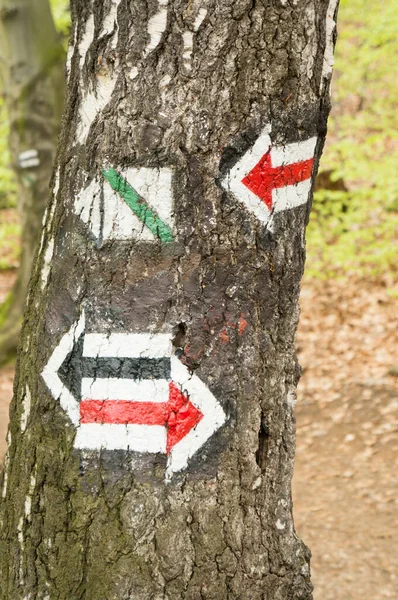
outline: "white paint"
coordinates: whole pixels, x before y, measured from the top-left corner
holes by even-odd
[[[54,186],[53,190],[53,194],[54,198],[56,198],[58,194],[60,187],[60,168],[59,166],[56,170]]]
[[[37,149],[30,149],[19,154],[18,157],[20,168],[25,169],[35,167],[40,165],[40,161]]]
[[[129,76],[130,79],[133,80],[138,76],[139,71],[137,67],[135,65],[131,70]]]
[[[73,324],[69,331],[63,336],[53,352],[48,362],[42,372],[42,376],[54,398],[60,402],[61,406],[67,414],[74,425],[78,426],[80,422],[80,418],[79,403],[64,385],[59,377],[58,372],[66,357],[73,349],[75,344],[84,331],[85,327],[85,316],[83,312],[77,323]]]
[[[182,364],[177,357],[171,356],[171,379],[180,386],[182,391],[188,394],[190,402],[203,414],[202,420],[179,442],[174,446],[168,458],[166,474],[166,481],[170,480],[173,474],[186,468],[189,460],[203,445],[226,421],[226,416],[221,406],[209,389],[195,374],[191,374],[185,365]]]
[[[261,484],[262,479],[261,476],[259,477],[257,477],[252,486],[252,489],[253,491],[259,488]]]
[[[8,468],[6,471],[6,466],[8,467],[8,464],[5,461],[5,467],[4,465],[5,471],[3,481],[2,497],[3,501],[5,499],[7,494],[8,480]]]
[[[146,56],[154,50],[159,44],[161,40],[163,33],[166,31],[167,25],[168,8],[169,0],[158,0],[159,8],[158,12],[154,16],[149,19],[147,32],[148,30],[149,41],[144,51],[144,56]]]
[[[91,424],[82,424],[78,427],[75,439],[74,446],[79,449],[96,450],[106,449],[107,450],[120,450],[133,451],[141,453],[160,453],[164,454],[166,451],[166,428],[161,426],[147,425],[140,425],[130,424],[126,425],[89,423]]]
[[[54,238],[51,238],[47,246],[44,256],[41,274],[41,285],[42,291],[46,287],[49,277],[51,269],[51,264],[54,252],[54,248],[55,242]]]
[[[334,47],[333,38],[336,25],[334,18],[338,0],[330,0],[329,3],[326,16],[326,40],[323,64],[320,87],[320,94],[324,91],[326,84],[331,77],[334,63]]]
[[[139,334],[123,333],[113,333],[108,336],[103,334],[86,334],[84,339],[83,356],[90,357],[124,357],[159,358],[170,355],[171,347],[171,340],[169,334],[149,334],[143,333]]]
[[[84,146],[91,126],[97,116],[105,107],[109,103],[115,87],[117,79],[116,73],[114,72],[105,76],[98,75],[96,81],[95,89],[84,95],[81,106],[79,110],[79,119],[77,131],[77,141]]]
[[[282,146],[272,146],[270,135],[270,127],[268,126],[262,132],[251,149],[242,157],[230,171],[227,176],[222,182],[223,187],[228,191],[232,192],[237,199],[248,207],[262,223],[268,224],[273,214],[299,206],[307,202],[311,188],[311,178],[296,184],[274,189],[272,193],[273,206],[271,212],[266,204],[242,183],[243,179],[258,163],[271,147],[271,162],[273,167],[304,161],[313,158],[317,140],[316,136],[303,142],[299,142]]]
[[[273,167],[277,167],[290,164],[295,163],[312,158],[314,154],[317,138],[313,137],[301,142],[292,143],[285,146],[276,146],[272,148],[271,154]]]
[[[166,474],[166,481],[170,480],[173,474],[187,467],[189,460],[222,425],[226,420],[226,416],[221,406],[207,386],[172,354],[172,334],[124,334],[116,333],[108,336],[101,334],[86,334],[83,344],[83,356],[94,357],[118,357],[131,358],[150,357],[154,358],[169,357],[171,364],[171,380],[189,397],[189,401],[202,413],[203,418],[188,434],[173,447],[168,458]],[[80,449],[97,450],[106,449],[110,450],[119,449],[141,452],[165,453],[167,442],[167,426],[155,425],[80,423],[79,412],[79,403],[61,382],[57,372],[85,329],[84,312],[78,322],[63,336],[55,349],[42,373],[43,378],[55,399],[59,400],[61,405],[77,429],[74,446]],[[82,398],[102,400],[129,400],[151,402],[167,402],[169,398],[168,380],[134,380],[107,378],[82,378]]]
[[[29,417],[31,405],[31,394],[28,385],[26,385],[25,393],[23,398],[22,405],[22,412],[20,425],[21,427],[21,432],[24,433],[26,429],[27,423]]]
[[[17,527],[18,535],[18,540],[20,544],[22,549],[23,549],[24,542],[23,529],[23,525],[24,521],[23,517],[20,517]]]
[[[83,378],[81,395],[82,399],[103,400],[123,400],[139,402],[147,402],[160,403],[167,402],[169,397],[169,385],[167,381],[158,379],[150,380],[140,380],[109,378],[99,378],[95,379],[87,378]]]
[[[207,15],[208,10],[204,8],[200,8],[194,24],[194,31],[197,32]]]
[[[183,34],[183,44],[184,48],[183,55],[184,66],[189,72],[192,68],[192,62],[193,46],[194,34],[191,30],[186,30]],[[201,25],[207,14],[207,9],[201,8],[199,11],[194,24],[193,31],[197,32]]]
[[[77,142],[84,145],[86,141],[91,126],[97,116],[105,107],[109,102],[114,91],[117,79],[117,69],[113,68],[106,73],[98,73],[94,84],[91,84],[91,89],[85,90],[83,96],[79,112],[79,118],[77,130]],[[99,38],[113,34],[110,44],[112,49],[116,48],[118,40],[117,10],[121,0],[113,0],[109,11],[104,20],[102,29],[100,33]],[[86,24],[85,33],[79,46],[80,62],[80,70],[82,70],[87,52],[94,39],[94,26],[93,15],[90,16]],[[83,81],[81,77],[81,87],[84,91]]]
[[[136,239],[142,241],[156,241],[156,237],[142,222],[119,195],[101,175],[99,179],[93,179],[85,189],[81,190],[74,204],[74,210],[89,228],[96,239],[104,241],[116,239],[121,240],[127,240]],[[116,169],[145,200],[164,222],[168,224],[172,231],[175,230],[172,181],[173,171],[169,168],[158,169],[142,167],[138,168]],[[102,203],[104,212],[101,219]]]
[[[11,445],[12,438],[10,429],[8,430],[7,439],[7,451],[5,455],[3,473],[4,471],[3,483],[2,494],[2,498],[5,499],[7,493],[8,481],[8,472],[10,459],[9,458],[9,449]]]
[[[77,27],[75,27],[71,38],[68,47],[66,65],[66,76],[68,81],[70,76],[71,70],[71,66],[72,60],[74,53],[76,42]]]
[[[192,68],[192,62],[193,46],[194,34],[191,30],[186,30],[183,34],[183,44],[184,48],[183,55],[184,66],[189,72]],[[201,25],[207,14],[207,9],[201,8],[196,18],[193,29],[196,33]]]
[[[42,225],[42,232],[39,250],[39,256],[41,255],[44,245],[46,234],[50,231],[52,224],[55,212],[56,204],[56,198],[59,190],[60,182],[60,167],[58,167],[56,171],[55,177],[55,181],[52,200],[50,212],[48,205],[46,208],[43,216]]]
[[[38,155],[38,151],[35,149],[31,149],[20,153],[19,156],[19,160],[22,161],[37,157]]]
[[[276,522],[276,526],[278,530],[284,530],[286,527],[286,523],[281,521],[279,518]]]
[[[184,65],[187,70],[191,70],[192,66],[191,63],[193,48],[193,33],[188,30],[184,32],[183,37],[184,50],[183,55]]]
[[[28,494],[27,495],[25,499],[25,517],[26,519],[30,519],[31,512],[32,498],[33,493],[36,485],[36,476],[37,468],[36,468],[34,473],[31,475]]]
[[[110,10],[104,20],[103,25],[100,36],[109,35],[115,32],[111,42],[111,46],[114,50],[116,48],[118,41],[118,30],[119,30],[117,22],[117,11],[120,4],[121,0],[113,0]]]
[[[94,39],[94,33],[95,29],[94,20],[94,16],[91,12],[86,22],[83,35],[80,44],[79,42],[78,50],[80,58],[79,64],[80,70],[83,68],[88,50],[92,43]]]

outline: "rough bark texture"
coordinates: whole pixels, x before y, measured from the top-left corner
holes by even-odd
[[[311,599],[309,552],[295,534],[292,516],[291,485],[295,444],[294,401],[300,371],[294,351],[299,289],[305,258],[304,232],[310,204],[276,213],[271,226],[265,226],[221,184],[224,176],[270,123],[272,144],[281,146],[317,136],[314,176],[325,136],[329,103],[330,49],[333,45],[333,12],[326,0],[305,0],[295,3],[266,0],[162,0],[93,0],[85,2],[74,1],[71,70],[53,193],[25,319],[13,404],[1,505],[1,599],[172,600],[261,600]],[[165,483],[166,455],[117,450],[76,450],[76,429],[40,375],[61,338],[85,310],[86,333],[172,333],[178,359],[205,383],[222,406],[227,420],[191,458],[187,466]],[[88,227],[79,198],[90,181],[101,181],[103,168],[172,168],[175,229],[174,241],[105,237]],[[103,202],[98,218],[104,224],[107,207]],[[69,356],[69,376],[79,370]]]
[[[0,325],[0,362],[5,361],[11,353],[16,351],[33,259],[40,237],[42,220],[48,197],[48,190],[59,132],[64,95],[64,52],[54,26],[48,0],[0,0],[0,72],[2,79],[2,89],[6,102],[11,128],[9,141],[13,168],[17,174],[18,188],[18,208],[22,227],[21,244],[21,260],[17,279],[7,303],[10,307],[4,320]],[[30,158],[23,159],[22,152],[33,151]]]

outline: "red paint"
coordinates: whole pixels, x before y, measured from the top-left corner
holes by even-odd
[[[82,424],[95,423],[154,425],[167,426],[167,453],[197,425],[204,416],[190,401],[173,382],[169,382],[169,398],[167,403],[124,401],[120,400],[81,400],[80,405],[80,419]]]
[[[241,182],[264,202],[271,211],[272,207],[272,190],[274,189],[296,184],[305,180],[311,177],[313,166],[313,158],[300,162],[278,167],[272,167],[271,156],[271,150],[269,150],[247,176]]]
[[[203,413],[197,409],[172,381],[169,384],[169,400],[168,404],[169,410],[167,422],[167,440],[166,451],[169,454],[173,447],[189,433],[204,417]]]
[[[238,334],[241,335],[243,334],[248,325],[248,323],[242,314],[240,318],[239,323]]]
[[[221,331],[221,332],[219,336],[221,341],[221,342],[228,343],[229,343],[230,339],[228,333],[225,328]]]

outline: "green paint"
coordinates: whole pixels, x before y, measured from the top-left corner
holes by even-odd
[[[168,224],[164,222],[148,204],[128,182],[125,178],[118,173],[114,168],[102,171],[105,178],[111,186],[113,190],[117,192],[134,213],[155,236],[159,238],[162,242],[167,243],[173,242],[174,238],[171,229]]]

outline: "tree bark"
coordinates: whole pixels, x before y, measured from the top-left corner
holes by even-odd
[[[48,0],[0,0],[0,46],[1,52],[0,71],[11,128],[9,142],[13,167],[17,175],[18,189],[18,207],[21,224],[21,256],[17,279],[7,303],[9,308],[0,327],[0,364],[16,351],[33,259],[40,237],[43,215],[48,197],[48,190],[59,131],[64,97],[64,72],[65,58],[63,49],[55,29]]]
[[[253,0],[149,0],[74,0],[70,75],[53,191],[25,317],[9,431],[9,448],[3,478],[1,513],[1,599],[182,600],[291,600],[312,598],[308,550],[295,533],[292,514],[291,486],[295,440],[294,408],[299,369],[294,348],[300,282],[305,260],[304,234],[310,206],[310,192],[326,133],[336,2],[315,0],[293,3]]]

